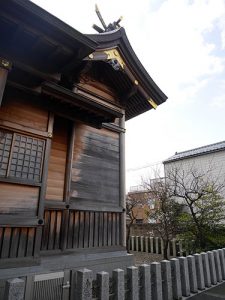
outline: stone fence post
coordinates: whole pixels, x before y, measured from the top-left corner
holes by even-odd
[[[77,298],[75,299],[82,300],[91,300],[92,298],[92,287],[93,273],[91,270],[87,269],[77,270]]]
[[[97,274],[97,283],[99,288],[98,293],[98,299],[101,300],[108,300],[109,298],[109,273],[103,271],[98,273]]]
[[[23,300],[24,298],[25,285],[25,281],[22,279],[18,278],[14,278],[14,279],[7,280],[6,283],[4,295],[4,300]]]

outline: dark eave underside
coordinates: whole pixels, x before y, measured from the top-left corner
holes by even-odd
[[[9,74],[8,79],[11,83],[33,89],[39,88],[42,84],[46,82],[64,86],[62,78],[76,81],[76,75],[78,74],[84,58],[94,51],[101,49],[118,47],[126,60],[126,64],[135,75],[148,96],[154,100],[157,105],[163,103],[167,98],[157,86],[148,74],[139,61],[130,45],[123,28],[122,29],[104,34],[92,35],[84,35],[74,29],[31,2],[26,0],[9,0],[0,2],[0,34],[1,38],[0,51],[0,56],[12,62],[13,67]],[[102,73],[110,85],[118,94],[122,106],[124,106],[126,111],[126,121],[152,108],[147,99],[139,90],[135,90],[132,82],[124,72],[114,70],[111,66],[104,62],[98,62],[103,65],[102,69]],[[117,115],[117,113],[111,113],[105,117],[107,119]],[[68,86],[68,92],[72,91]]]

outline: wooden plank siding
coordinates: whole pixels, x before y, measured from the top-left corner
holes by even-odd
[[[72,170],[71,195],[70,202],[73,208],[85,209],[89,208],[90,209],[99,205],[107,210],[107,207],[114,207],[118,208],[119,204],[119,134],[105,129],[98,130],[82,124],[76,124],[75,129],[75,139]]]
[[[58,200],[63,201],[65,180],[66,168],[67,154],[68,132],[68,124],[66,120],[59,118],[55,118],[53,133],[52,144],[50,154],[48,173],[47,185],[46,200]]]
[[[4,97],[0,111],[0,120],[7,121],[15,125],[13,127],[17,127],[17,125],[21,125],[30,128],[46,132],[48,123],[48,111],[34,103],[31,99],[22,99],[18,96],[11,96],[9,97]]]
[[[119,103],[118,97],[113,89],[100,82],[90,79],[85,78],[83,81],[81,78],[81,82],[78,84],[77,85],[78,88],[92,95],[97,96],[101,99],[101,98],[107,101],[118,105]]]
[[[38,201],[39,193],[39,187],[35,187],[23,185],[13,184],[8,183],[0,182],[0,214],[23,214],[27,216],[36,216],[37,214]]]

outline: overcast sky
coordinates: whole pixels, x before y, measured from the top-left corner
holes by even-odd
[[[116,20],[122,15],[124,19],[120,24],[125,28],[132,47],[152,78],[168,97],[167,102],[157,108],[126,122],[126,149],[127,187],[139,184],[142,176],[146,176],[156,164],[177,152],[225,140],[225,0],[148,0],[134,1],[116,0],[112,1],[106,0],[84,0],[80,1],[70,0],[36,0],[33,1],[81,32],[86,33],[95,33],[91,27],[93,23],[100,25],[93,8],[96,2],[99,6],[100,10],[107,24]],[[151,167],[141,168],[145,166]]]

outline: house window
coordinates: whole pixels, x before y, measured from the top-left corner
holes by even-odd
[[[0,128],[0,177],[26,179],[35,182],[41,182],[42,165],[43,157],[45,146],[45,141],[42,139],[18,133],[7,131]]]

